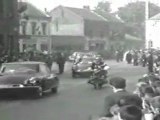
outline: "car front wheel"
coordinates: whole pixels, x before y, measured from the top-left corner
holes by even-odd
[[[40,87],[37,89],[36,98],[41,98],[43,95],[43,91],[42,87]]]
[[[58,91],[58,87],[54,87],[56,88],[52,88],[51,91],[53,93],[57,93]]]

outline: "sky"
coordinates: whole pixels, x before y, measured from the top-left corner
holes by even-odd
[[[92,8],[94,8],[98,3],[99,2],[104,0],[25,0],[23,1],[27,1],[35,5],[36,7],[42,9],[40,10],[44,10],[44,8],[48,8],[46,9],[50,10],[60,5],[71,7],[83,8],[84,5],[88,5]],[[107,0],[112,3],[111,6],[113,10],[113,11],[117,10],[117,8],[126,4],[128,0]],[[132,1],[134,0],[130,0],[128,1]]]
[[[83,8],[84,5],[89,5],[91,8],[92,10],[98,3],[99,2],[104,0],[23,0],[21,1],[26,1],[31,3],[37,7],[38,8],[42,10],[44,10],[44,8],[48,8],[46,9],[51,10],[60,5],[71,7]],[[133,2],[138,0],[106,0],[109,1],[111,3],[111,7],[113,11],[114,11],[118,10],[118,6],[119,7],[126,5],[129,2]],[[149,0],[156,3],[160,2],[160,0]]]

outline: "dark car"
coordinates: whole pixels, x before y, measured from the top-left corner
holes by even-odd
[[[58,77],[50,71],[50,70],[45,63],[41,62],[34,62],[30,61],[28,62],[18,62],[6,63],[2,64],[1,68],[0,81],[0,95],[7,94],[25,94],[33,95],[39,97],[43,96],[43,93],[46,91],[50,90],[54,93],[56,93],[58,89],[59,81]]]
[[[72,69],[72,77],[74,78],[78,76],[82,76],[87,77],[91,76],[91,75],[93,71],[91,67],[93,62],[96,61],[96,58],[92,57],[84,57],[81,62],[73,64]]]

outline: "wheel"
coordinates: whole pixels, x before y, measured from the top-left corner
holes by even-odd
[[[104,84],[99,83],[98,86],[99,89],[102,89],[102,85]]]
[[[56,88],[52,88],[51,91],[53,93],[57,93],[58,91],[58,87],[54,87]]]
[[[94,89],[97,89],[97,85],[95,83],[94,85]]]
[[[72,71],[72,78],[76,78],[76,72]]]
[[[99,84],[97,83],[95,84],[94,85],[94,89],[99,89]]]
[[[43,95],[43,90],[41,86],[37,89],[36,97],[35,95],[36,98],[41,98]]]

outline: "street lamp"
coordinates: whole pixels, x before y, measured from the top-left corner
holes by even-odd
[[[145,47],[148,48],[149,46],[148,33],[147,22],[149,18],[149,0],[145,0]]]

